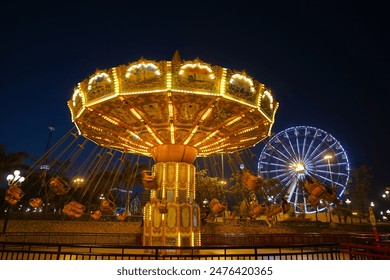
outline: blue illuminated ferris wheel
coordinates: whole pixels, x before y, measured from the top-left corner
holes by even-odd
[[[277,178],[281,183],[283,194],[288,202],[294,205],[295,213],[314,213],[316,210],[307,199],[307,193],[301,182],[304,180],[305,176],[310,176],[325,186],[332,187],[337,193],[338,198],[342,195],[346,188],[349,180],[350,167],[347,155],[344,149],[339,142],[330,134],[323,130],[309,126],[295,126],[282,131],[276,134],[267,142],[260,155],[258,163],[258,174],[266,179]],[[320,211],[325,209],[327,205],[322,205],[316,209]]]

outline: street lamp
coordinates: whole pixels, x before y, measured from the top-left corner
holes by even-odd
[[[78,189],[81,183],[82,184],[84,181],[84,179],[79,177],[77,179],[76,177],[73,181],[77,186]]]
[[[333,155],[326,155],[325,154],[324,159],[327,160],[328,166],[330,177],[331,185],[333,186],[332,171],[331,172],[330,159],[334,158],[331,156]]]
[[[6,177],[9,188],[6,192],[6,196],[5,199],[8,203],[5,210],[6,212],[5,220],[4,221],[2,233],[5,235],[8,222],[10,209],[10,205],[12,206],[14,205],[23,197],[24,193],[19,187],[21,184],[25,179],[24,177],[20,176],[20,172],[19,170],[15,170],[13,174],[10,174]]]
[[[347,198],[345,202],[347,204],[347,208],[350,209],[350,205],[352,201],[348,198]],[[353,222],[353,218],[351,215],[350,220],[351,218],[351,225]]]
[[[6,178],[9,186],[15,185],[18,186],[26,179],[19,174],[22,173],[18,170],[16,170],[15,169],[14,174],[9,174]]]
[[[332,157],[332,155],[326,155],[325,154],[324,159],[327,160],[329,172],[331,185],[332,187],[333,185],[332,173],[330,165],[330,160]],[[328,210],[329,214],[330,222],[332,222],[332,219],[330,209],[329,202],[327,202]]]
[[[13,174],[10,174],[6,177],[9,188],[7,190],[5,199],[9,204],[14,205],[23,197],[24,193],[19,187],[21,184],[25,179],[24,177],[20,176],[20,172],[19,170],[15,170]]]

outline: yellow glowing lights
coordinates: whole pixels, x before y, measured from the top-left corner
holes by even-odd
[[[184,142],[183,144],[186,145],[188,144],[191,139],[192,139],[199,127],[199,125],[198,125],[196,126],[195,126],[188,137]]]
[[[179,164],[175,164],[175,200],[178,200],[179,196]]]
[[[168,105],[168,111],[169,117],[172,121],[173,117],[173,107],[172,102],[169,102]]]
[[[217,130],[213,132],[204,139],[201,141],[195,144],[194,147],[196,147],[203,143],[204,142],[206,142],[207,141],[219,132],[219,130]]]
[[[184,74],[186,70],[193,70],[191,71],[196,72],[198,71],[207,73],[209,79],[214,79],[215,77],[215,76],[212,70],[209,66],[198,63],[187,63],[180,68],[179,75],[183,75]]]
[[[239,135],[242,134],[247,133],[260,127],[256,126],[255,126],[250,128],[249,128],[239,132],[240,133],[236,133]]]
[[[138,112],[133,108],[130,109],[131,112],[138,120],[143,121],[143,120],[140,114],[138,114]]]
[[[95,75],[89,80],[88,86],[88,90],[91,90],[93,86],[102,81],[105,80],[110,83],[111,83],[111,79],[110,79],[108,74],[103,72]]]
[[[225,94],[226,81],[226,77],[227,69],[225,68],[223,68],[222,78],[221,79],[221,83],[220,94],[223,95]]]
[[[119,82],[116,69],[115,67],[113,69],[112,68],[114,79],[115,92],[118,96],[120,92],[119,86]]]
[[[243,118],[245,116],[239,116],[230,121],[224,126],[226,127],[232,125],[234,123],[235,123]]]
[[[299,173],[303,173],[305,171],[305,167],[304,163],[300,162],[298,162],[294,164],[290,167],[292,168],[296,171],[295,172]]]
[[[171,144],[175,144],[175,128],[173,122],[171,122],[170,125],[170,130]]]
[[[116,121],[106,116],[102,115],[101,116],[102,118],[111,123],[115,125],[116,125],[120,124]]]
[[[161,75],[161,74],[158,68],[155,64],[151,63],[139,63],[128,68],[126,73],[125,77],[128,78],[132,75],[139,75],[142,70],[150,71],[156,75],[157,76]]]
[[[243,75],[239,74],[234,74],[230,79],[230,83],[235,85],[243,83],[247,85],[252,93],[255,91],[254,85],[252,79],[249,78]]]
[[[265,96],[266,97],[269,99],[270,105],[270,109],[273,109],[273,97],[270,92],[266,90],[265,92],[264,90],[263,100]]]
[[[78,98],[79,96],[84,103],[84,98],[82,92],[80,90],[76,89],[73,94],[72,97],[72,103],[73,107],[76,107],[77,103],[76,105],[77,96]]]
[[[245,73],[207,64],[198,59],[187,61],[179,59],[158,62],[142,59],[125,66],[112,67],[106,70],[99,70],[75,87],[72,97],[68,102],[72,120],[80,133],[100,145],[110,147],[114,146],[125,152],[145,150],[142,154],[150,157],[152,149],[158,145],[170,144],[189,145],[197,149],[201,157],[220,151],[231,151],[236,147],[243,148],[255,145],[261,138],[270,133],[278,103],[274,101],[270,90],[266,90],[264,86]],[[157,102],[162,105],[155,107],[144,105]],[[90,121],[95,119],[100,117],[100,121]]]
[[[150,134],[155,139],[158,144],[162,145],[163,143],[156,135],[152,129],[147,125],[145,125],[146,128]]]
[[[172,75],[171,71],[169,71],[167,72],[166,81],[166,86],[168,90],[171,90],[172,86]],[[169,61],[168,60],[167,65],[168,70],[171,70],[171,62]]]

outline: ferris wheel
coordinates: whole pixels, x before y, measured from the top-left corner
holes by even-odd
[[[314,207],[307,198],[308,193],[301,183],[308,177],[313,178],[320,183],[335,190],[338,199],[346,189],[349,178],[350,167],[347,155],[344,149],[339,142],[330,134],[320,129],[309,126],[297,126],[286,129],[280,132],[275,135],[267,142],[260,155],[258,163],[258,174],[266,179],[274,178],[278,179],[281,183],[283,195],[290,204],[293,204],[296,213],[312,213],[316,211],[322,211],[326,208],[326,204]]]

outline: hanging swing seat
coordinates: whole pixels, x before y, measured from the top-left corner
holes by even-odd
[[[141,178],[142,184],[145,189],[157,189],[158,187],[156,178],[152,171],[143,170],[141,173]]]
[[[317,197],[312,195],[313,194],[309,194],[308,199],[308,200],[311,205],[311,206],[315,207],[315,206],[319,205],[320,201]]]
[[[262,188],[263,182],[264,180],[260,177],[257,176],[253,174],[249,171],[245,169],[242,170],[241,178],[243,183],[248,190],[253,191],[259,189],[261,186]]]
[[[266,205],[257,203],[258,202],[252,201],[250,204],[250,214],[252,218],[256,218],[260,215],[266,212],[267,208]]]
[[[124,221],[127,217],[126,211],[122,212],[121,214],[117,215],[117,219],[120,221]]]
[[[57,176],[55,176],[49,180],[49,187],[54,194],[59,195],[64,195],[70,190],[70,186],[69,185],[66,181],[61,178]]]
[[[104,213],[107,214],[112,215],[114,214],[116,210],[116,206],[114,202],[113,201],[108,199],[105,199],[101,201],[99,209]]]
[[[19,202],[22,197],[23,197],[25,193],[17,186],[12,184],[6,192],[6,196],[5,199],[8,203],[12,205],[12,206]]]
[[[34,208],[38,208],[42,206],[43,202],[44,201],[40,198],[31,198],[29,201],[29,205]]]
[[[333,189],[322,184],[317,181],[311,180],[307,180],[304,186],[311,196],[315,197],[318,199],[322,199],[327,201],[330,202],[334,201],[336,199],[337,193]]]
[[[75,201],[72,201],[64,205],[63,212],[64,213],[70,216],[78,218],[82,215],[85,209],[85,206]]]
[[[90,216],[95,220],[97,220],[101,218],[102,214],[103,213],[99,210],[95,210]]]
[[[226,206],[219,202],[218,199],[214,198],[210,201],[209,206],[210,208],[213,213],[217,215],[217,214],[221,214],[226,208]]]

